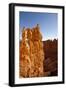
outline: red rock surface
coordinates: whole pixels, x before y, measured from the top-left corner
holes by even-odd
[[[58,55],[57,57],[58,53],[58,40],[54,39],[53,41],[51,40],[43,41],[44,45],[45,58],[44,63],[45,66],[44,67],[46,72],[50,72],[50,76],[54,76],[58,75]]]

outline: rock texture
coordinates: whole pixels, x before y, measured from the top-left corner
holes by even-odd
[[[55,40],[49,40],[43,41],[44,45],[45,58],[44,63],[44,71],[46,72],[50,72],[50,76],[57,76],[58,74],[58,39],[53,39]]]
[[[20,43],[20,65],[19,63],[20,67],[19,70],[20,68],[19,72],[20,70],[19,75],[21,77],[40,77],[44,76],[44,65],[43,64],[45,55],[44,57],[43,43],[42,40],[42,36],[40,32],[40,28],[38,24],[37,25],[37,26],[31,29],[30,28],[26,28],[24,27],[22,31],[22,39]]]

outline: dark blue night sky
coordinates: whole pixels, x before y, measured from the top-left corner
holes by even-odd
[[[57,13],[44,13],[30,12],[20,12],[19,15],[19,20],[20,34],[20,39],[21,37],[21,31],[24,26],[26,27],[24,28],[29,28],[27,27],[31,28],[35,27],[38,23],[40,26],[40,30],[42,34],[43,38],[43,40],[51,39],[56,38],[57,38],[58,28],[58,17]]]

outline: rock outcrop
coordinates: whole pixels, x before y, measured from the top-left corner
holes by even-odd
[[[19,72],[20,70],[19,75],[21,77],[40,77],[44,76],[44,65],[43,64],[45,55],[44,57],[43,43],[42,40],[42,36],[40,32],[40,28],[38,24],[37,25],[37,26],[31,29],[30,28],[26,28],[24,27],[22,31],[22,39],[20,43],[20,65],[18,66],[20,66],[19,70],[20,68]]]

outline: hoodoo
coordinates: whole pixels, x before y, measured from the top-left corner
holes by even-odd
[[[20,70],[19,75],[21,77],[40,77],[44,76],[44,64],[43,66],[44,62],[44,58],[45,59],[43,47],[42,36],[40,32],[40,28],[38,23],[37,26],[33,27],[32,29],[28,28],[26,28],[24,27],[22,31],[22,39],[20,43],[20,65],[19,65],[20,67],[19,70],[20,68],[19,72]]]

